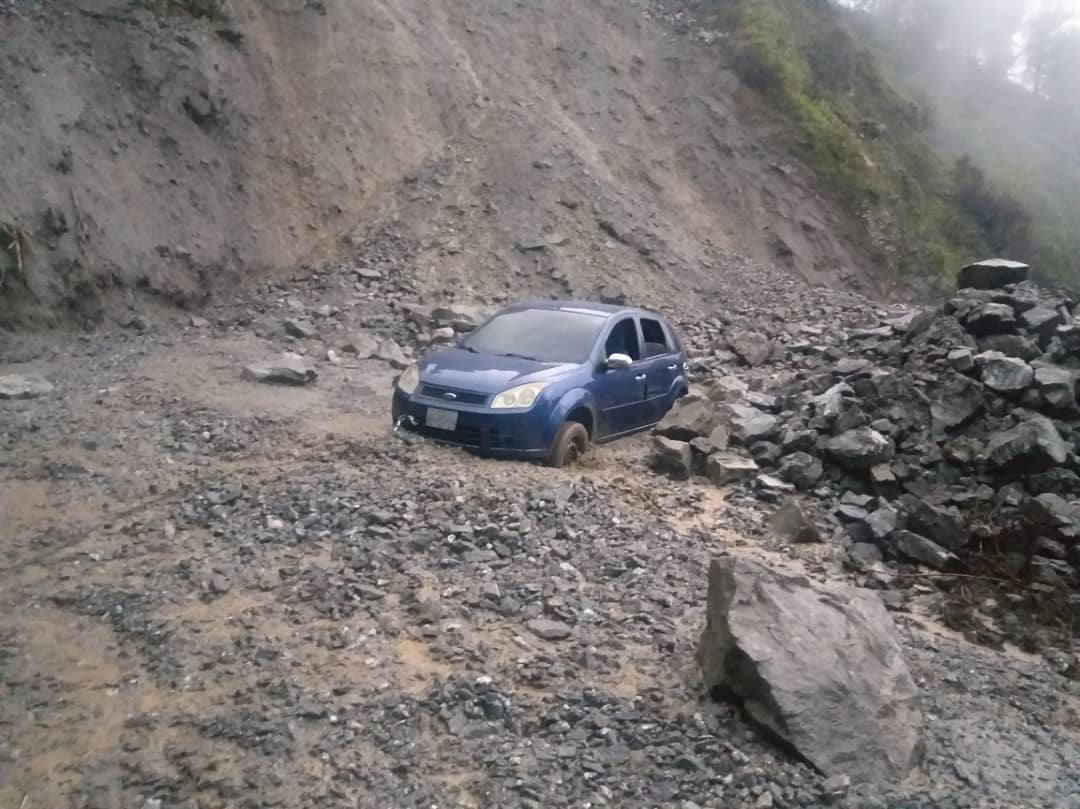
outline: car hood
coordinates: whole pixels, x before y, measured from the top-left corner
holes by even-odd
[[[539,381],[550,381],[576,369],[578,365],[570,364],[546,363],[514,357],[473,353],[456,347],[424,357],[419,366],[421,383],[429,384],[493,395],[516,385]]]

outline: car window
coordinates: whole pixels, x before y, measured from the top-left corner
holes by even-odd
[[[466,349],[485,354],[518,356],[548,363],[582,363],[587,360],[606,320],[604,316],[584,312],[553,309],[521,309],[502,312],[471,333],[460,345]]]
[[[670,343],[663,326],[658,320],[643,317],[640,321],[646,357],[652,357],[671,353]]]
[[[615,325],[607,339],[605,346],[605,355],[610,356],[617,353],[624,354],[631,357],[635,362],[641,359],[641,354],[636,325],[633,318],[626,318]]]

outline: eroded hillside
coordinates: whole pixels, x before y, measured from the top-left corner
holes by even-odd
[[[214,4],[121,0],[10,0],[0,7],[0,136],[6,161],[0,176],[0,240],[6,247],[0,326],[75,322],[118,313],[116,304],[143,305],[155,296],[190,307],[240,280],[300,268],[357,248],[371,232],[391,230],[414,247],[417,277],[467,296],[470,290],[649,296],[656,289],[695,291],[737,254],[779,263],[812,280],[872,281],[870,262],[847,236],[850,218],[817,194],[811,172],[790,157],[788,128],[749,96],[725,67],[724,37],[691,29],[646,2],[546,0],[508,4],[494,0],[407,0],[400,2],[229,0],[219,15]]]

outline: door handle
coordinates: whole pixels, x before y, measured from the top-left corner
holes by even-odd
[[[635,380],[638,381],[643,381],[647,378],[647,374],[643,374],[635,376]]]
[[[678,366],[677,364],[667,365],[667,370],[672,371],[673,371],[677,370]]]

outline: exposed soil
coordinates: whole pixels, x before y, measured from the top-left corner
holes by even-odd
[[[817,578],[845,576],[832,545],[790,545],[767,533],[761,503],[708,485],[670,482],[646,470],[644,438],[601,447],[583,468],[567,471],[481,459],[393,434],[385,413],[394,370],[378,360],[319,362],[319,380],[307,389],[257,385],[239,378],[242,365],[292,347],[315,357],[363,323],[400,334],[400,316],[344,267],[216,308],[205,326],[186,326],[176,316],[86,340],[26,337],[9,343],[1,372],[39,370],[58,386],[48,398],[0,403],[0,544],[3,548],[0,632],[0,807],[582,806],[783,807],[824,805],[821,776],[759,739],[731,708],[708,699],[692,658],[703,618],[706,561],[718,552],[746,553]],[[929,750],[924,768],[902,784],[856,788],[838,802],[851,807],[1080,807],[1080,696],[1043,658],[976,647],[935,623],[933,586],[907,612],[895,613],[927,714]],[[283,337],[280,319],[332,301],[337,309],[307,341]],[[540,616],[567,626],[568,636],[545,640],[529,627]]]
[[[68,323],[125,317],[125,305],[142,308],[155,298],[194,308],[236,283],[321,263],[388,223],[417,241],[419,275],[438,289],[595,290],[609,284],[695,288],[715,272],[718,252],[774,261],[810,279],[886,287],[869,256],[852,243],[850,218],[816,191],[812,172],[792,158],[791,130],[738,86],[719,32],[700,32],[645,0],[506,2],[474,0],[388,2],[231,0],[222,4],[117,0],[6,0],[0,4],[0,139],[6,146],[0,185],[0,224],[11,229],[0,245],[21,244],[19,268],[12,249],[1,250],[0,326]],[[188,12],[218,5],[222,14],[194,17]]]

